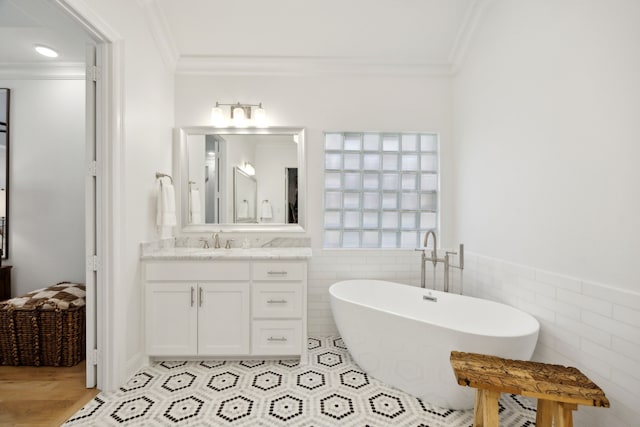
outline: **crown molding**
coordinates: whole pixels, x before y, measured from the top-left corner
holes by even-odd
[[[178,62],[180,55],[176,45],[175,41],[170,32],[168,22],[164,13],[158,5],[157,0],[136,0],[143,11],[143,12],[154,41],[165,64],[169,70],[174,71]]]
[[[0,63],[0,79],[11,80],[84,80],[86,73],[85,63]]]
[[[417,76],[433,76],[442,77],[450,74],[450,66],[446,64],[436,64],[411,61],[395,61],[371,59],[316,57],[277,57],[267,56],[263,57],[253,56],[190,56],[186,55],[179,58],[176,69],[176,74],[183,75],[270,75],[285,76],[331,74],[386,75]]]
[[[486,11],[495,0],[473,0],[466,13],[446,62],[440,63],[432,63],[409,60],[318,57],[237,56],[181,55],[169,28],[168,22],[157,0],[136,0],[143,12],[152,36],[164,62],[170,70],[180,75],[278,75],[283,76],[333,74],[352,74],[443,77],[455,75],[464,61],[471,41]]]
[[[451,74],[455,75],[459,70],[466,57],[472,37],[477,30],[484,16],[486,11],[495,0],[474,0],[467,12],[458,32],[451,51],[448,58]]]

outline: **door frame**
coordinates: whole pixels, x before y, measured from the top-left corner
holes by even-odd
[[[97,388],[103,390],[113,390],[118,384],[118,366],[122,366],[116,350],[114,313],[115,295],[113,284],[121,277],[121,260],[115,255],[122,252],[122,210],[123,188],[121,179],[124,161],[124,144],[123,121],[124,103],[123,38],[112,28],[83,0],[55,0],[56,4],[76,20],[94,40],[96,44],[96,60],[100,67],[96,91],[96,138],[96,156],[98,160],[97,166],[96,205],[100,207],[101,214],[97,214],[96,235],[97,269],[96,274],[96,308],[93,314],[89,313],[95,320],[96,329],[97,363]]]

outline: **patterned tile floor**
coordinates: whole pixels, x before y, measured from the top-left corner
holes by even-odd
[[[117,391],[100,394],[67,421],[64,426],[165,426],[169,425],[192,426],[264,426],[321,427],[330,426],[377,427],[396,426],[417,427],[472,426],[473,410],[459,411],[438,408],[384,384],[361,371],[352,360],[341,339],[337,337],[309,338],[310,365],[300,367],[297,360],[261,361],[158,362],[140,371]],[[503,395],[500,401],[500,426],[526,427],[535,425],[535,403],[523,397]]]

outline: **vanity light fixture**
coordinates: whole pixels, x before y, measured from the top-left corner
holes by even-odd
[[[255,170],[254,166],[250,163],[248,162],[244,162],[242,169],[247,175],[254,176],[255,174]]]
[[[58,57],[58,52],[53,49],[49,47],[42,45],[35,45],[34,48],[38,53],[42,55],[47,57],[54,58]]]
[[[238,127],[246,127],[252,124],[257,127],[266,127],[266,112],[262,106],[262,103],[256,104],[242,104],[238,102],[234,104],[227,104],[216,102],[216,106],[212,110],[211,115],[212,124],[217,127],[222,127],[226,126],[226,122],[223,111],[222,106],[230,106],[230,117],[232,125]],[[251,123],[252,115],[253,117],[253,123]],[[255,110],[251,110],[255,107]]]

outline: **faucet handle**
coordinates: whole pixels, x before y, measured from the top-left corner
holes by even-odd
[[[225,245],[225,249],[231,249],[231,242],[232,242],[236,239],[227,239]]]

